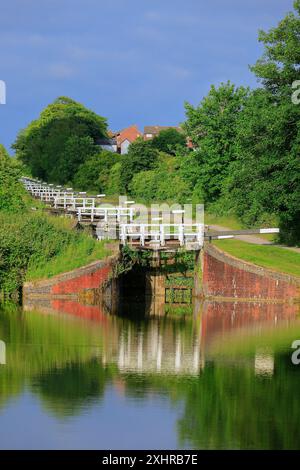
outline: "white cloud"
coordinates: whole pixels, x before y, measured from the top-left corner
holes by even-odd
[[[162,15],[159,12],[155,11],[151,10],[153,11],[147,11],[145,14],[145,18],[152,21],[154,20],[155,21],[160,20],[162,19]]]
[[[108,49],[101,50],[100,48],[86,47],[77,46],[71,45],[73,46],[67,46],[64,50],[65,55],[69,60],[77,62],[90,61],[102,61],[106,64],[113,62],[117,63],[121,61],[125,62],[137,60],[139,57],[138,51],[134,48],[124,50]]]
[[[165,64],[167,65],[162,66],[163,71],[173,78],[180,80],[183,80],[189,78],[192,74],[191,70],[187,68],[170,64]]]
[[[54,63],[52,64],[51,64],[47,67],[46,72],[49,76],[53,78],[60,79],[70,78],[76,75],[76,73],[75,69],[67,64],[63,63]]]
[[[29,46],[42,47],[51,43],[52,42],[52,38],[36,33],[30,33],[30,34],[15,32],[16,33],[8,32],[2,32],[0,35],[0,39],[1,45],[6,47],[15,46],[23,46],[25,45]]]
[[[160,41],[164,39],[165,39],[165,34],[161,31],[156,28],[147,26],[138,26],[136,30],[136,34],[140,37],[147,40],[156,41]]]

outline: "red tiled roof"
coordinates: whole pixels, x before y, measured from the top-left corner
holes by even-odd
[[[127,140],[131,142],[134,142],[137,138],[142,136],[141,132],[139,130],[136,125],[133,125],[129,127],[122,130],[117,133],[116,132],[117,144],[119,146],[121,145],[123,141]]]

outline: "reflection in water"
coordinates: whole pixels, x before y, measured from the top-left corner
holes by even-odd
[[[6,363],[6,346],[4,341],[0,340],[0,365],[5,365]]]
[[[274,373],[274,354],[272,350],[267,348],[259,348],[256,353],[255,356],[255,374],[257,375],[268,376],[272,376]]]
[[[290,304],[210,302],[194,306],[194,313],[188,317],[175,314],[138,316],[133,320],[125,316],[111,316],[98,306],[81,305],[73,301],[61,300],[44,301],[41,305],[25,305],[23,312],[11,304],[0,309],[0,336],[6,344],[7,364],[0,368],[0,419],[12,427],[11,438],[1,434],[0,448],[32,448],[32,439],[27,441],[19,424],[25,421],[29,408],[36,432],[33,448],[138,448],[168,448],[177,446],[183,448],[298,448],[300,443],[298,395],[300,380],[300,369],[292,365],[290,345],[294,339],[300,338],[300,325],[297,306]],[[53,418],[61,425],[53,427]]]

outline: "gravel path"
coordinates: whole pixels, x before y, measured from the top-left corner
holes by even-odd
[[[276,244],[271,241],[267,240],[255,235],[236,235],[234,238],[239,240],[258,245],[271,245],[275,246],[295,252],[296,252],[300,253],[300,248],[294,247],[290,247]],[[209,228],[214,230],[217,231],[226,231],[233,230],[229,228],[217,225],[209,225]]]

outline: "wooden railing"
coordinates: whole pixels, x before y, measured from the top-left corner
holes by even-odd
[[[214,239],[219,239],[234,238],[235,236],[270,233],[278,233],[280,228],[262,228],[242,230],[229,230],[217,231],[211,230],[209,226],[205,226],[199,223],[186,223],[177,224],[155,223],[151,224],[147,223],[134,223],[135,210],[134,207],[119,207],[99,205],[100,198],[96,196],[87,197],[84,193],[78,193],[69,188],[47,184],[31,178],[24,177],[20,179],[27,191],[33,196],[51,204],[55,210],[70,211],[77,217],[79,222],[97,223],[103,221],[108,227],[103,227],[99,223],[97,237],[100,239],[105,236],[105,232],[110,233],[109,227],[113,230],[117,225],[116,235],[120,240],[123,245],[130,244],[142,247],[166,247],[173,244],[174,239],[178,246],[187,246],[188,243],[194,244],[194,249],[198,249],[202,247],[204,240],[210,241]]]
[[[138,242],[141,246],[145,246],[146,241],[151,243],[152,241],[160,246],[165,246],[168,241],[173,240],[177,240],[180,246],[184,246],[188,242],[193,242],[199,244],[199,246],[203,246],[204,232],[204,224],[120,224],[120,240],[123,245],[133,242]]]
[[[124,220],[132,222],[134,217],[135,212],[135,208],[111,207],[78,207],[77,216],[78,214],[78,221],[87,220],[87,219],[92,222],[96,220],[103,220],[106,222],[113,217],[119,223]]]
[[[75,197],[67,195],[65,196],[59,196],[54,199],[54,208],[56,209],[60,208],[65,209],[72,209],[74,210],[78,208],[86,209],[89,208],[94,208],[95,206],[95,198],[83,197]]]

